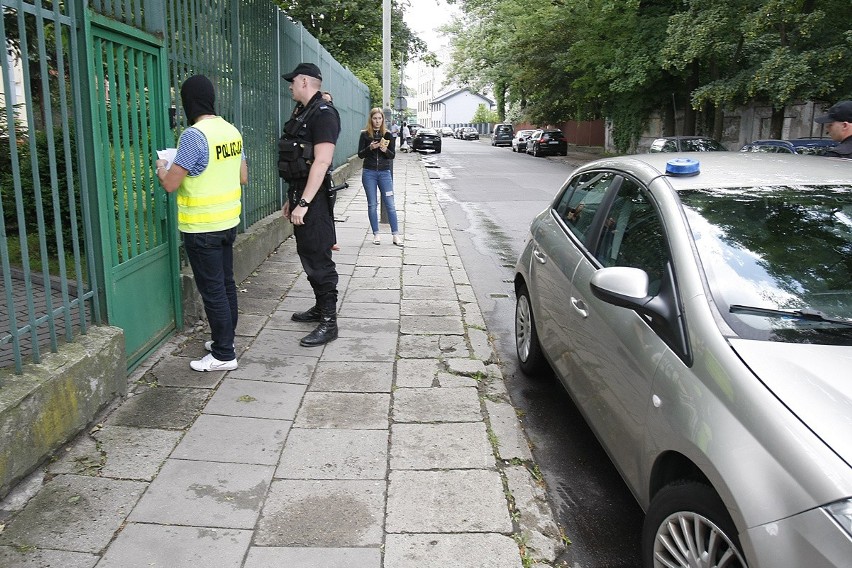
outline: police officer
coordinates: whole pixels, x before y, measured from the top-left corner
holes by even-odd
[[[328,187],[335,146],[340,132],[340,117],[334,106],[324,101],[322,93],[322,75],[319,68],[311,63],[300,63],[293,71],[281,77],[289,82],[292,97],[297,103],[290,120],[286,123],[279,144],[279,175],[289,183],[288,198],[283,207],[283,215],[293,223],[297,252],[315,296],[315,305],[305,311],[293,313],[292,320],[302,322],[318,322],[317,328],[300,340],[300,345],[308,347],[324,345],[338,337],[336,313],[338,274],[331,254],[335,239]]]
[[[829,108],[825,115],[816,118],[815,122],[826,125],[826,130],[829,135],[838,145],[826,151],[824,155],[830,157],[838,157],[852,159],[852,100],[841,101]]]
[[[242,136],[236,128],[215,113],[215,89],[209,79],[201,74],[189,78],[182,84],[180,92],[184,111],[191,124],[180,136],[175,159],[167,170],[167,159],[156,160],[156,177],[167,192],[177,191],[178,227],[183,236],[184,249],[192,269],[196,286],[202,298],[212,337],[204,346],[210,353],[198,361],[190,361],[190,367],[197,371],[226,371],[238,368],[234,345],[235,332],[238,316],[237,295],[233,272],[233,247],[240,218],[242,186],[248,182],[247,166],[242,147]]]

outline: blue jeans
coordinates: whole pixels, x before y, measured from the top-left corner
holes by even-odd
[[[202,233],[183,233],[184,248],[194,275],[195,284],[202,298],[213,340],[212,353],[220,361],[235,360],[234,341],[238,317],[236,288],[233,273],[233,246],[237,231],[235,227],[227,230]]]
[[[368,204],[368,215],[373,234],[379,233],[379,228],[377,208],[378,201],[377,192],[381,192],[383,205],[387,213],[392,234],[398,234],[398,222],[394,199],[392,175],[390,170],[382,170],[362,169],[362,184],[365,190]]]

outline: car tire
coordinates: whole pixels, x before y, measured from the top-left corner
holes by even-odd
[[[716,492],[707,484],[695,481],[679,481],[663,487],[653,498],[645,518],[642,537],[642,556],[644,568],[672,567],[715,566],[724,554],[732,556],[725,565],[731,568],[746,568],[746,564],[739,541],[736,528],[723,502]]]
[[[515,335],[516,351],[520,369],[526,376],[535,377],[547,368],[547,362],[542,352],[537,333],[528,290],[525,285],[521,285],[517,294],[515,318]]]
[[[441,147],[439,146],[435,149],[435,153],[438,154],[442,153],[441,152]]]

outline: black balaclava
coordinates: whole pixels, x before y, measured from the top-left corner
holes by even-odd
[[[207,114],[215,115],[215,93],[213,85],[207,77],[203,75],[194,75],[186,80],[181,87],[181,98],[184,111],[191,125],[195,123],[198,117]]]

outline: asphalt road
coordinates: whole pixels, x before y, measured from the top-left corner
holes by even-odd
[[[512,285],[515,261],[523,246],[530,220],[545,208],[576,166],[595,158],[595,154],[570,152],[568,157],[537,158],[490,146],[488,140],[466,141],[444,138],[442,154],[424,155],[442,206],[497,350],[510,394],[533,446],[533,453],[545,481],[549,499],[559,522],[572,544],[559,560],[574,568],[634,568],[640,565],[639,546],[643,513],[560,383],[552,375],[530,378],[523,375],[517,367],[514,342],[514,315],[515,299]]]

